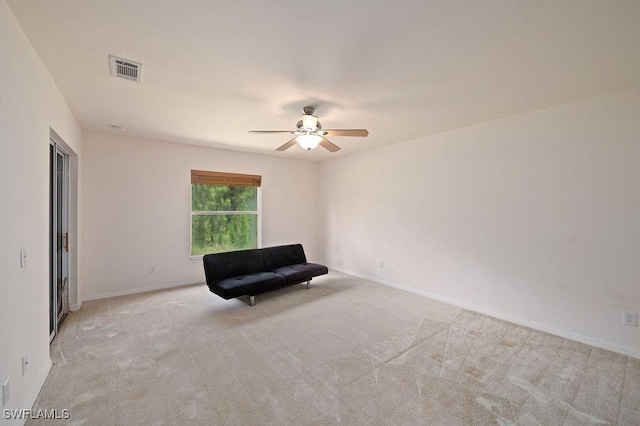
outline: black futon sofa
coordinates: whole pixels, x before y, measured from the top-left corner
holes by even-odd
[[[210,291],[227,300],[233,298],[246,295],[250,296],[250,306],[256,305],[254,296],[265,292],[300,283],[306,282],[308,289],[311,278],[328,273],[328,268],[324,265],[313,263],[307,263],[302,244],[294,244],[257,249],[243,250],[204,255],[203,260],[206,282]]]

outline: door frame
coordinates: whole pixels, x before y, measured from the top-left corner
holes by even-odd
[[[70,154],[51,136],[49,145],[50,157],[50,245],[49,310],[49,320],[50,342],[54,339],[58,332],[59,327],[69,311],[70,275],[69,235],[70,193]],[[61,186],[58,178],[58,162],[60,157],[62,161],[62,179]],[[59,299],[58,276],[61,271],[62,287],[62,294]],[[61,209],[62,219],[59,223],[58,210],[58,204],[61,200]],[[62,261],[58,265],[58,257],[59,253]],[[57,229],[60,224],[61,229]]]

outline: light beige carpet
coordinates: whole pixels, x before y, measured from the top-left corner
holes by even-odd
[[[577,425],[640,425],[640,360],[634,359],[481,315],[416,295],[333,272],[314,280],[309,291],[300,285],[256,297],[256,307],[248,307],[248,299],[225,301],[209,292],[205,284],[85,303],[80,311],[71,313],[51,347],[53,367],[34,408],[68,409],[72,418],[64,424],[111,425],[170,425],[193,424],[230,425]],[[27,424],[56,424],[49,420],[29,420]]]

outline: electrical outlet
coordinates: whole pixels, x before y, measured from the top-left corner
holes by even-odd
[[[624,314],[623,320],[623,324],[627,326],[637,327],[638,325],[638,314],[634,312],[629,312],[625,311]]]
[[[7,378],[5,382],[3,383],[2,388],[2,393],[3,407],[6,406],[9,400],[10,396],[10,380]]]
[[[22,357],[22,376],[25,376],[27,372],[29,363],[28,357],[28,353],[25,353]]]
[[[150,272],[151,274],[155,274],[156,273],[156,269],[155,266],[151,266],[150,268]]]

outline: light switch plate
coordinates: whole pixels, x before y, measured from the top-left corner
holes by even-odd
[[[2,388],[2,393],[3,407],[6,406],[9,400],[10,396],[10,380],[7,378],[5,382],[3,383]]]
[[[29,360],[28,353],[25,353],[22,357],[22,376],[25,376],[28,370]]]

